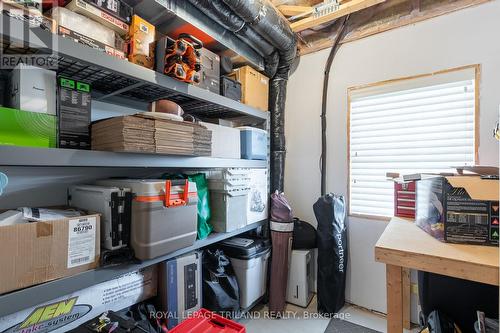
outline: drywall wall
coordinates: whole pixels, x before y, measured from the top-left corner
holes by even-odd
[[[329,191],[346,195],[348,190],[347,177],[347,87],[437,71],[472,64],[482,64],[482,73],[480,87],[480,137],[479,158],[482,165],[498,165],[498,144],[492,137],[492,130],[497,120],[500,101],[500,46],[497,35],[500,30],[500,0],[380,34],[347,44],[341,47],[334,62],[331,74],[328,101],[328,132],[327,187]],[[321,96],[324,66],[329,50],[301,57],[301,62],[289,81],[286,108],[287,158],[285,176],[285,190],[294,208],[295,215],[316,224],[311,206],[320,195],[320,173],[319,169]],[[385,276],[385,266],[374,262],[374,245],[386,226],[386,222],[350,217],[349,261],[347,297],[352,303],[386,313]]]

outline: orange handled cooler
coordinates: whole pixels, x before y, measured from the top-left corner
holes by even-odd
[[[145,260],[150,259],[170,253],[179,249],[193,245],[197,234],[197,204],[198,200],[196,183],[185,180],[139,179],[109,179],[98,181],[98,184],[103,185],[125,187],[130,188],[134,195],[132,203],[131,236],[130,243],[138,259]]]

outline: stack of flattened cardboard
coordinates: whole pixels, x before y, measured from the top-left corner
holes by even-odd
[[[164,154],[186,155],[197,156],[211,156],[211,131],[201,125],[188,122],[176,121],[143,115],[136,115],[132,116],[124,116],[101,121],[92,125],[92,148],[98,150],[106,150],[128,152],[150,152]]]
[[[92,143],[92,150],[99,150],[123,152],[135,152],[156,153],[155,140],[155,124],[154,120],[131,116],[122,116],[99,121],[93,124],[91,129]]]

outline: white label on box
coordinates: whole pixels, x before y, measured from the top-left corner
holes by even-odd
[[[68,251],[68,258],[67,267],[70,268],[88,264],[94,262],[95,258],[96,230],[96,217],[89,217],[87,218],[75,219],[69,220]]]

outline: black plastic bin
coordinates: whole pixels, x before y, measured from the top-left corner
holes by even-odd
[[[474,323],[477,319],[476,314],[477,310],[483,311],[488,318],[498,318],[499,290],[498,286],[489,285],[441,275],[437,274],[419,271],[418,274],[418,284],[419,296],[422,313],[426,317],[434,310],[438,310],[450,317],[459,326],[463,333],[474,333]]]

